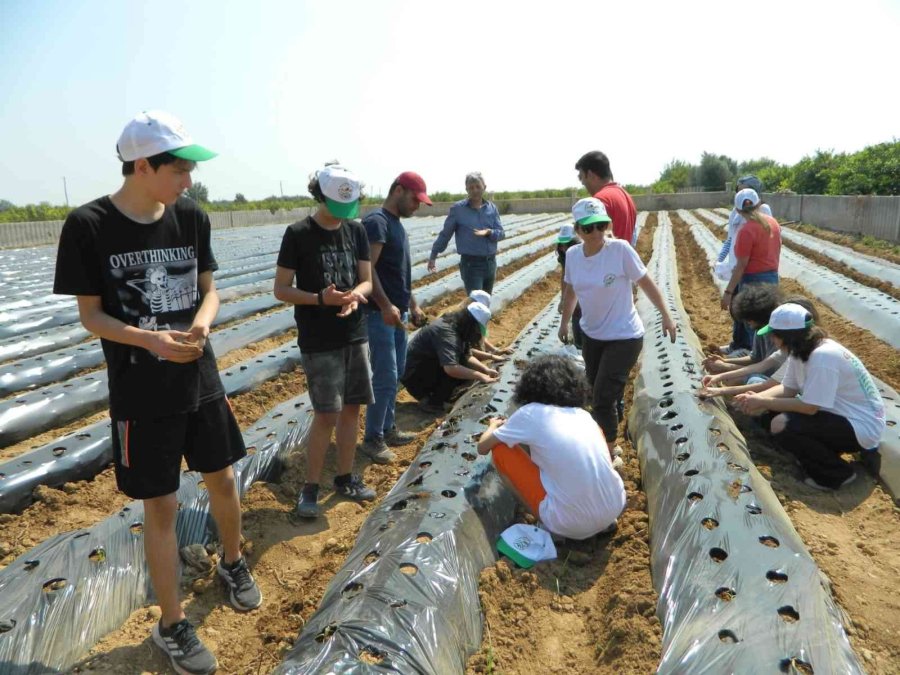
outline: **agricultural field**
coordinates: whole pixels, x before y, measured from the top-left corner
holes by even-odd
[[[246,554],[266,601],[257,611],[241,614],[229,607],[210,563],[217,555],[202,484],[187,476],[179,493],[185,611],[226,673],[321,672],[308,664],[370,664],[371,672],[592,673],[700,672],[771,662],[765,672],[900,672],[900,563],[898,485],[861,471],[861,479],[837,493],[816,492],[799,481],[792,461],[778,454],[757,424],[723,404],[695,398],[703,352],[728,340],[731,328],[709,265],[723,237],[727,211],[701,210],[640,213],[637,248],[678,318],[680,337],[675,345],[660,343],[653,313],[641,308],[647,330],[644,353],[627,388],[623,475],[628,501],[614,534],[558,546],[558,559],[525,571],[495,556],[497,532],[522,516],[499,486],[489,460],[471,455],[472,439],[492,413],[504,413],[518,368],[533,353],[557,350],[559,270],[554,251],[556,233],[569,214],[505,215],[489,339],[517,349],[497,384],[474,387],[447,416],[428,416],[401,390],[397,425],[418,434],[390,466],[358,461],[357,469],[378,492],[378,501],[363,506],[325,494],[323,518],[300,523],[291,516],[302,481],[309,406],[291,311],[270,294],[282,225],[214,231],[222,307],[212,339],[224,383],[252,454],[240,469]],[[99,344],[80,327],[73,300],[51,294],[54,248],[0,251],[0,672],[165,673],[169,665],[148,637],[159,612],[149,597],[141,543],[141,507],[117,491],[111,467],[105,366]],[[847,247],[811,228],[785,230],[781,284],[787,292],[812,297],[829,334],[856,353],[884,388],[893,450],[900,448],[900,266],[876,247]],[[455,252],[439,257],[437,274],[426,274],[425,263],[441,219],[408,219],[416,297],[432,320],[464,300]],[[321,483],[331,485],[332,464]]]

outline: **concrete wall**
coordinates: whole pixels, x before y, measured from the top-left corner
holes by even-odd
[[[900,242],[900,196],[852,196],[784,195],[767,193],[765,199],[779,218],[806,222],[831,230],[869,235],[892,242]],[[650,195],[639,195],[634,197],[638,210],[647,211],[726,207],[731,207],[732,192],[727,191]],[[54,244],[58,239],[63,220],[21,223],[0,223],[0,249]],[[214,229],[293,222],[309,215],[314,209],[307,207],[273,213],[266,210],[251,211],[209,212],[210,220]],[[502,214],[569,212],[576,197],[541,199],[501,200],[496,203]],[[422,216],[446,216],[452,203],[437,203],[432,206],[422,206],[416,214]],[[377,207],[370,205],[362,207],[362,216]]]

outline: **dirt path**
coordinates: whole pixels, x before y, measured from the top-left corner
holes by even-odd
[[[858,466],[860,480],[836,493],[822,493],[811,489],[798,480],[793,462],[776,452],[765,434],[748,418],[732,413],[745,438],[757,467],[767,477],[798,532],[820,567],[832,581],[837,599],[853,622],[849,629],[853,646],[869,673],[900,673],[900,595],[897,591],[897,580],[900,575],[900,548],[897,544],[900,527],[900,512],[884,489]],[[705,343],[722,344],[730,337],[730,320],[719,308],[719,295],[710,277],[707,259],[682,220],[672,213],[682,299],[695,331]],[[822,325],[833,337],[856,353],[873,373],[895,388],[900,384],[900,369],[896,351],[817,302]],[[780,284],[786,293],[808,295],[796,282],[785,280]]]

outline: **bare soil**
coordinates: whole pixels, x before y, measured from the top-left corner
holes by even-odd
[[[756,466],[769,480],[795,527],[819,566],[832,581],[836,599],[850,617],[851,624],[848,628],[853,646],[869,673],[900,673],[900,599],[896,587],[900,566],[900,549],[897,545],[897,533],[900,528],[900,511],[880,484],[857,465],[859,480],[836,493],[822,493],[805,486],[799,479],[793,461],[776,452],[768,437],[751,420],[732,411],[734,418],[745,437]],[[690,317],[693,329],[706,344],[722,344],[730,338],[731,323],[727,313],[719,309],[719,294],[711,279],[706,257],[683,222],[672,213],[682,301]],[[822,326],[837,340],[857,354],[871,372],[895,388],[900,384],[900,368],[896,350],[817,303]],[[782,279],[781,285],[785,293],[808,295],[797,282]]]

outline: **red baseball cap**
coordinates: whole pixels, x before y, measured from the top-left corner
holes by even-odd
[[[432,202],[426,193],[427,188],[424,179],[418,174],[411,171],[401,173],[397,178],[396,182],[405,188],[414,191],[419,202],[423,203],[427,205],[432,205]]]

